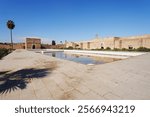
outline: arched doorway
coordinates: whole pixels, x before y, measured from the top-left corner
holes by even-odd
[[[104,49],[103,43],[102,42],[100,46],[102,50],[103,49]]]
[[[32,45],[32,49],[35,49],[35,45]]]

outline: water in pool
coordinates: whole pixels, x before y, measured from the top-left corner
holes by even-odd
[[[45,54],[53,57],[57,57],[58,58],[72,61],[84,64],[102,64],[115,61],[117,60],[121,60],[120,59],[112,58],[100,57],[86,56],[85,55],[83,56],[84,55],[70,54],[62,52],[50,52],[48,53],[43,53]]]

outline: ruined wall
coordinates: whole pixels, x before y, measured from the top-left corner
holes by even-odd
[[[67,42],[65,43],[66,47],[66,48],[71,47],[75,48],[77,43],[73,42]]]
[[[41,47],[41,49],[64,49],[65,47],[65,45],[63,44],[52,45],[48,44],[42,44]]]
[[[90,49],[97,49],[101,48],[101,40],[97,38],[90,41]]]
[[[26,42],[25,46],[27,46],[24,48],[29,49],[41,49],[41,39],[33,38],[26,38]]]
[[[107,38],[109,39],[105,38],[107,39],[102,39],[101,43],[103,43],[104,50],[105,49],[108,47],[112,49],[114,48],[114,38]]]
[[[11,48],[10,44],[2,43],[0,43],[0,48],[4,48],[9,49]]]
[[[150,37],[149,39],[145,38],[147,39],[143,39],[142,42],[143,42],[142,46],[148,48],[150,48]]]
[[[13,45],[13,49],[25,49],[25,43],[14,43]],[[2,48],[11,49],[12,47],[10,43],[0,43],[0,48]]]
[[[105,48],[109,47],[113,49],[114,47],[114,38],[112,38],[108,39],[104,40],[106,39],[95,39],[90,41],[80,42],[80,44],[79,44],[81,49],[96,49]]]
[[[121,50],[122,40],[119,39],[121,38],[115,38],[114,41],[114,48],[120,48]]]
[[[88,49],[87,46],[87,42],[83,42],[83,48],[81,49]]]
[[[136,49],[140,47],[143,47],[150,48],[150,35],[141,35],[143,36],[139,36],[123,37],[119,37],[105,38],[101,38],[95,39],[88,41],[76,42],[79,44],[79,48],[84,49],[98,49],[102,48],[106,49],[108,47],[112,49],[116,48],[120,49],[124,48],[128,49],[131,48],[135,49],[134,48]],[[67,46],[71,46],[74,48],[73,44],[73,42],[72,45],[71,44]]]
[[[90,43],[90,49],[97,49],[101,48],[101,44],[100,40],[95,42],[94,41]]]
[[[13,46],[14,49],[25,49],[25,43],[15,43]]]
[[[144,36],[139,36],[125,37],[120,39],[122,42],[122,46],[121,44],[122,48],[127,48],[128,50],[130,46],[136,49],[140,47],[143,47],[150,48],[150,35],[142,35]]]
[[[140,39],[121,39],[122,42],[120,50],[122,48],[124,48],[129,49],[130,47],[134,49],[135,48],[136,49],[140,47],[141,47],[142,44]]]

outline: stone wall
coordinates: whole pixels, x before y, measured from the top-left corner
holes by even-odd
[[[10,44],[6,43],[0,43],[0,48],[4,48],[9,49],[11,48]]]
[[[35,38],[26,38],[26,42],[25,47],[27,49],[41,49],[41,39]]]
[[[65,48],[65,45],[63,44],[52,45],[46,44],[42,44],[41,47],[41,49],[61,49]]]
[[[106,49],[108,47],[112,49],[116,48],[120,49],[124,48],[128,49],[132,48],[133,49],[135,48],[136,49],[140,47],[143,47],[150,48],[150,35],[141,35],[143,36],[138,36],[124,37],[120,37],[104,38],[98,38],[87,41],[78,42],[74,43],[76,42],[67,43],[66,46],[66,47],[71,46],[74,48],[75,48],[74,45],[77,44],[79,45],[79,48],[84,49],[99,49],[103,48]]]
[[[114,38],[107,38],[109,39],[105,38],[107,39],[103,39],[101,42],[102,47],[105,48],[109,47],[109,48],[113,49],[115,44],[114,43]]]
[[[142,46],[141,39],[121,39],[122,42],[121,43],[120,49],[125,48],[129,49],[131,46],[131,48],[135,48],[135,49]]]
[[[13,49],[25,49],[25,43],[14,43],[13,45]],[[11,49],[12,47],[10,43],[0,43],[0,48],[2,48]]]
[[[144,39],[142,40],[143,44],[142,46],[148,48],[150,48],[150,39]]]
[[[67,48],[71,47],[76,48],[76,44],[77,46],[78,44],[74,42],[67,42],[65,43],[66,47]]]
[[[14,49],[25,49],[25,43],[15,43],[13,46]]]

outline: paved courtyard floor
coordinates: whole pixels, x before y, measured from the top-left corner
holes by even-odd
[[[25,50],[17,50],[0,60],[0,100],[15,99],[20,99],[18,100],[27,99],[88,99],[101,99],[146,99],[150,99],[150,53],[122,60],[104,64],[98,65],[85,65],[77,63],[71,61],[63,60],[44,55],[37,53]]]

